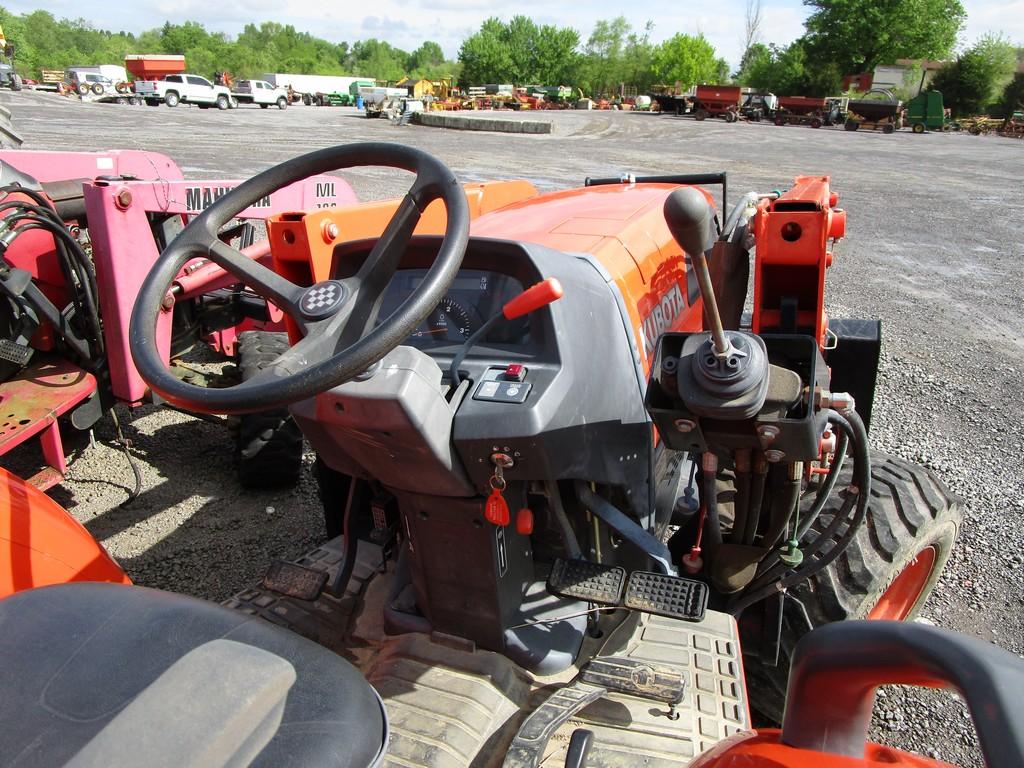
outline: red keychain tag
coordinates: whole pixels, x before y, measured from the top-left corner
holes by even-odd
[[[507,503],[504,499],[501,492],[498,488],[494,488],[492,491],[485,504],[484,517],[492,524],[504,527],[510,523],[510,511]]]

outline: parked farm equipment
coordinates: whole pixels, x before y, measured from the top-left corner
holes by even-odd
[[[126,151],[90,153],[0,151],[0,185],[5,196],[0,207],[0,398],[5,419],[0,434],[0,455],[38,436],[46,465],[32,480],[42,489],[61,482],[67,467],[59,420],[81,431],[89,428],[117,402],[138,405],[153,399],[128,350],[128,323],[132,302],[161,249],[192,219],[237,185],[236,181],[188,182],[171,159],[157,153]],[[213,374],[183,363],[181,358],[200,343],[237,362],[244,377],[257,373],[261,363],[282,351],[281,314],[272,304],[255,297],[210,258],[192,260],[176,278],[158,323],[157,350],[184,378],[213,385],[233,377]],[[237,424],[239,473],[247,485],[294,481],[301,465],[302,439],[284,411],[245,415]],[[335,177],[316,177],[255,202],[239,214],[240,221],[261,220],[277,212],[354,203],[351,187]],[[211,236],[211,250],[235,241],[254,262],[270,257],[267,241],[255,242],[251,224],[239,223]]]
[[[743,118],[757,123],[763,119],[774,119],[779,107],[779,99],[772,93],[751,93],[746,95],[739,113]]]
[[[998,131],[999,135],[1009,138],[1024,138],[1024,112],[1019,111],[1015,111],[1011,116],[1004,120]]]
[[[865,94],[866,97],[876,93],[882,98],[874,99],[867,98],[848,101],[848,116],[843,127],[848,131],[855,131],[860,129],[879,130],[886,134],[890,134],[902,127],[901,117],[902,103],[890,91],[882,89],[872,89]]]
[[[779,96],[778,100],[779,108],[774,117],[775,126],[794,125],[808,125],[813,128],[817,129],[832,122],[826,98],[821,98],[798,96]]]
[[[923,91],[908,101],[905,110],[905,121],[914,133],[920,134],[926,131],[939,131],[960,130],[960,125],[950,120],[949,112],[944,105],[942,92],[934,91]]]
[[[738,120],[742,93],[740,86],[712,85],[699,85],[696,89],[692,106],[693,114],[696,120],[702,121],[709,117],[721,117],[730,123]]]

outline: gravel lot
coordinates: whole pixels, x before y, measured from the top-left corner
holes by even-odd
[[[840,245],[828,285],[832,315],[882,318],[884,326],[883,360],[872,437],[874,447],[929,465],[966,501],[966,524],[941,584],[924,611],[926,620],[983,638],[1024,655],[1024,615],[1021,517],[1024,512],[1020,407],[1024,366],[1024,203],[1020,194],[1024,141],[953,134],[882,134],[684,119],[644,114],[567,112],[530,116],[556,124],[550,137],[456,132],[367,120],[354,110],[296,107],[284,111],[243,108],[228,112],[84,104],[41,93],[3,95],[27,149],[147,149],[167,153],[193,178],[243,178],[304,151],[350,140],[401,141],[434,153],[466,181],[524,176],[543,189],[577,186],[588,175],[729,170],[732,193],[785,187],[796,174],[830,174],[849,216],[847,239]],[[226,429],[176,413],[145,408],[122,418],[144,477],[144,494],[122,509],[132,477],[122,452],[112,447],[109,420],[95,433],[95,443],[77,445],[69,480],[51,494],[77,516],[139,582],[220,600],[259,577],[268,558],[296,556],[323,535],[315,487],[308,471],[297,490],[276,494],[245,493],[234,480]],[[889,688],[876,708],[875,738],[966,766],[983,764],[965,708],[953,695]],[[377,169],[362,169],[345,174],[363,200],[403,192],[409,177]],[[28,449],[4,458],[16,471],[30,468],[39,458]]]

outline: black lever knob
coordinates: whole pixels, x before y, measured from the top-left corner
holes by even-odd
[[[675,190],[666,198],[663,209],[666,222],[675,240],[691,256],[702,254],[711,248],[713,239],[710,227],[711,213],[707,199],[701,191],[694,187],[682,187]]]
[[[714,356],[725,359],[733,348],[724,331],[720,317],[705,254],[713,245],[713,236],[710,230],[711,211],[706,198],[699,189],[692,187],[682,187],[675,190],[666,198],[663,208],[666,223],[675,240],[690,257],[697,280],[712,335]]]
[[[587,729],[579,728],[574,730],[569,743],[566,756],[565,768],[585,768],[587,761],[594,739],[594,732]]]

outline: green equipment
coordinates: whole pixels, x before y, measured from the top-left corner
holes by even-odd
[[[941,91],[923,91],[907,103],[906,110],[906,121],[911,127],[914,133],[923,133],[927,130],[949,130],[949,122],[945,110]]]

